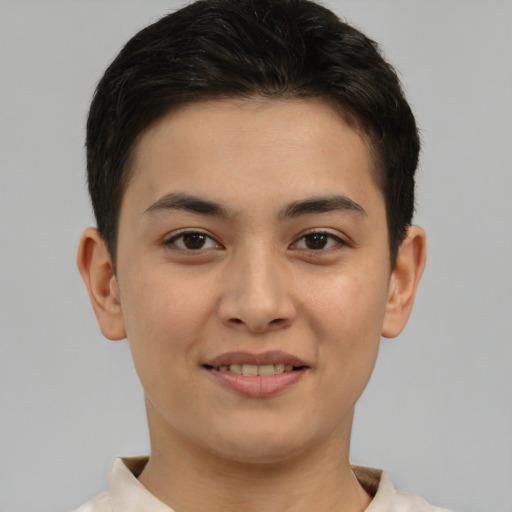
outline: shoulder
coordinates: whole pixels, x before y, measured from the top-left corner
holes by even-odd
[[[393,498],[393,504],[397,512],[452,512],[447,509],[437,507],[431,504],[422,497],[401,491],[395,491]]]
[[[106,491],[96,496],[86,503],[73,511],[74,512],[112,512],[112,508],[111,501]]]
[[[437,507],[432,505],[422,497],[405,492],[396,490],[388,474],[383,470],[357,466],[353,466],[352,468],[360,484],[373,498],[365,512],[452,512],[446,509]]]

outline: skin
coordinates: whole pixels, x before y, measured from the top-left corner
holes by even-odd
[[[417,226],[411,227],[392,270],[390,265],[384,197],[373,179],[371,155],[363,138],[326,103],[319,100],[245,100],[214,100],[190,105],[170,113],[143,134],[136,147],[133,173],[123,198],[120,215],[116,275],[104,242],[93,227],[83,233],[77,260],[103,334],[112,340],[128,337],[136,369],[144,387],[152,448],[150,460],[139,479],[154,495],[179,512],[207,510],[279,510],[318,510],[361,511],[371,502],[351,471],[348,456],[354,407],[369,379],[375,363],[381,336],[395,337],[407,323],[425,261],[425,233]],[[221,354],[233,351],[258,353],[277,349],[300,358],[308,366],[301,380],[273,396],[249,397],[222,386],[202,365]],[[218,214],[199,213],[176,205],[176,194],[218,204]],[[331,199],[326,211],[296,207],[306,200]],[[205,238],[184,236],[183,231],[203,234]]]

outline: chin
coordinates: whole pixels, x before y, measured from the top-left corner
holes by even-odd
[[[284,446],[274,442],[269,443],[268,438],[258,443],[249,443],[237,444],[230,442],[226,447],[216,447],[216,455],[224,459],[245,464],[270,465],[275,465],[289,461],[297,457],[304,451],[304,447],[296,444]]]
[[[282,422],[279,429],[277,426],[257,424],[255,422],[251,425],[237,425],[235,429],[218,429],[215,438],[209,445],[207,449],[219,457],[229,460],[246,464],[250,463],[259,464],[277,464],[291,460],[307,450],[307,447],[314,444],[313,439],[304,432],[303,428],[293,428],[288,424],[284,430]]]

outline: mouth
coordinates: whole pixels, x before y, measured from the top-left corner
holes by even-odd
[[[207,364],[203,365],[206,369],[213,370],[220,372],[230,372],[234,374],[248,376],[270,376],[282,374],[286,372],[290,372],[302,370],[308,368],[304,365],[296,366],[289,364],[274,363],[262,365],[250,364],[239,364],[235,363],[228,365],[212,366]]]
[[[221,372],[229,372],[240,375],[251,376],[270,376],[300,370],[307,369],[308,365],[301,359],[291,354],[281,351],[274,350],[261,353],[255,353],[239,351],[224,353],[206,362],[203,367]]]
[[[280,351],[270,351],[259,354],[244,352],[230,352],[217,357],[202,365],[214,378],[219,383],[230,390],[242,395],[261,398],[275,395],[294,384],[299,382],[310,367],[297,357]]]

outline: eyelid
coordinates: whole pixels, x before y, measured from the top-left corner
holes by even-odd
[[[315,229],[310,229],[300,234],[290,246],[292,248],[296,248],[295,246],[302,240],[306,238],[307,236],[317,234],[322,234],[336,241],[335,246],[323,249],[311,249],[306,247],[297,249],[314,253],[320,253],[324,252],[333,251],[350,245],[349,241],[343,235],[338,232],[334,233],[330,230],[326,228],[313,228]]]
[[[211,234],[201,229],[197,228],[184,228],[167,235],[163,241],[163,245],[169,247],[185,252],[194,253],[199,253],[207,251],[212,249],[216,249],[223,248],[222,244]],[[192,249],[184,248],[177,246],[175,242],[181,238],[189,234],[199,234],[203,235],[213,241],[216,247],[211,247],[196,249]]]

